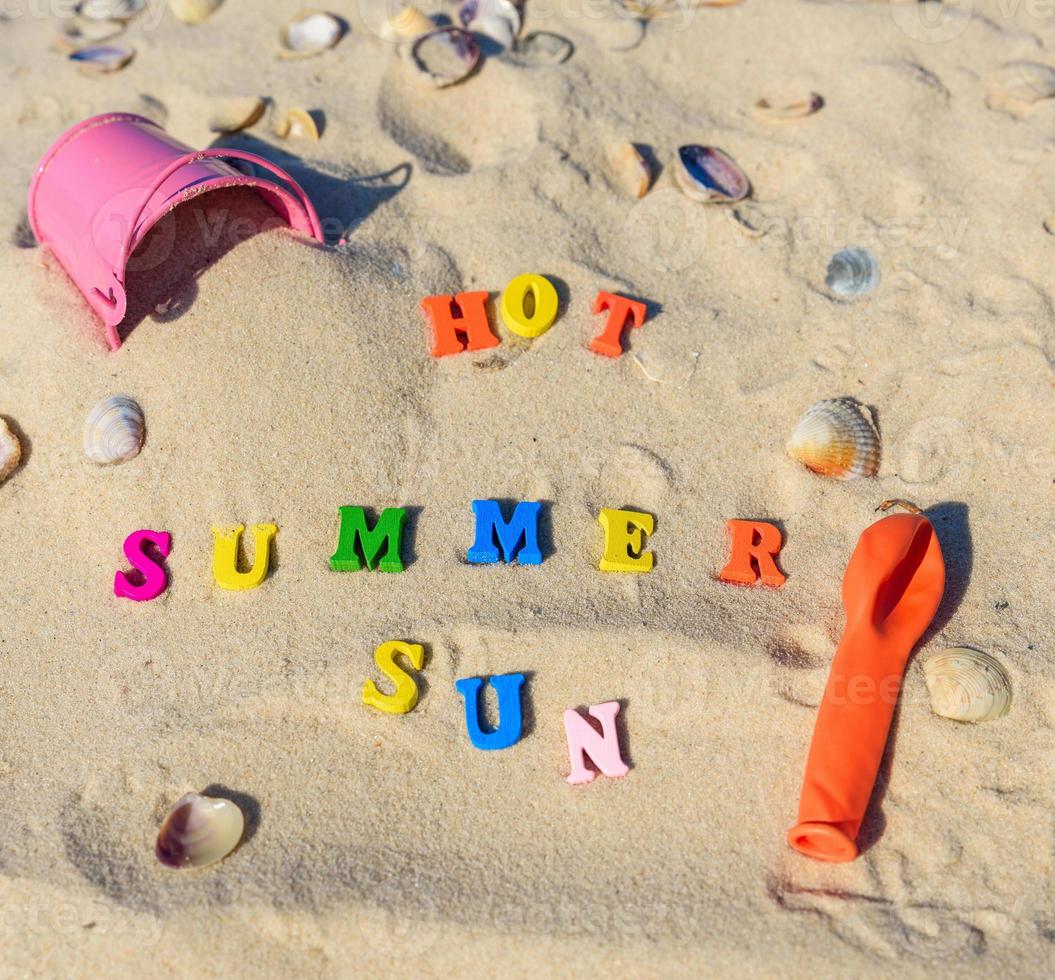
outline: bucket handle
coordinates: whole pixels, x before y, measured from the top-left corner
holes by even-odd
[[[200,151],[192,151],[171,162],[154,181],[143,197],[135,212],[118,257],[118,269],[124,269],[131,251],[133,241],[141,219],[152,197],[169,177],[186,165],[205,159],[239,159],[261,167],[289,184],[308,217],[312,234],[318,241],[323,241],[324,236],[315,209],[306,193],[294,179],[280,167],[257,154],[233,149],[216,148]]]

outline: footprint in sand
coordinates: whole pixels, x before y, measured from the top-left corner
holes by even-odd
[[[479,168],[501,165],[529,152],[536,143],[539,123],[536,113],[527,96],[513,86],[506,87],[502,99],[481,100],[470,86],[455,86],[439,91],[423,87],[413,78],[410,66],[401,61],[381,86],[377,114],[379,125],[394,142],[413,155],[427,173],[450,176],[462,175]]]
[[[676,486],[674,470],[664,458],[644,446],[632,443],[624,443],[615,448],[599,463],[593,498],[585,503],[595,515],[602,508],[627,508],[644,510],[654,514],[665,509]]]
[[[766,648],[769,656],[778,669],[774,683],[778,695],[789,703],[813,709],[819,706],[827,680],[828,671],[835,648],[833,640],[819,627],[808,625],[792,626],[769,641]]]

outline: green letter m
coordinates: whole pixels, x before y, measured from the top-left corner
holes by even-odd
[[[362,563],[356,549],[358,543],[367,567],[372,570],[377,566],[383,572],[401,572],[404,568],[400,555],[401,538],[406,517],[405,508],[387,508],[382,511],[373,529],[368,528],[364,508],[356,506],[343,506],[339,508],[340,520],[339,540],[336,552],[330,559],[330,568],[335,571],[354,571],[362,569]],[[377,558],[384,551],[383,557]]]

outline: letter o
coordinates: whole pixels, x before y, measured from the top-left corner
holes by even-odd
[[[528,273],[516,277],[507,286],[502,297],[500,311],[504,325],[513,333],[523,337],[532,338],[540,336],[550,328],[557,317],[559,301],[556,290],[550,281],[538,274]],[[530,317],[525,312],[525,302],[529,291],[534,297],[534,311]]]

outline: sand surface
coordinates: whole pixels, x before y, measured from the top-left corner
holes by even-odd
[[[528,3],[525,30],[555,30],[576,44],[567,64],[533,71],[490,57],[467,83],[441,92],[420,88],[404,60],[372,31],[378,8],[332,0],[352,29],[333,52],[297,63],[277,58],[275,34],[297,0],[231,0],[204,26],[189,29],[153,7],[125,33],[139,54],[122,73],[90,80],[48,48],[57,19],[24,15],[0,23],[0,411],[25,438],[26,462],[0,491],[0,976],[527,975],[735,976],[1040,975],[1055,957],[1055,666],[1051,572],[1055,436],[1052,240],[1054,98],[1020,118],[986,106],[989,73],[1010,60],[1054,63],[1055,20],[1030,8],[980,2],[951,15],[957,36],[935,43],[912,27],[918,7],[758,0],[659,20],[626,52],[627,25],[576,3]],[[218,100],[249,94],[325,113],[320,143],[280,142],[264,121],[225,142],[272,156],[305,183],[330,231],[331,247],[309,247],[278,230],[242,238],[234,217],[267,218],[250,192],[216,193],[174,217],[173,248],[138,272],[137,323],[113,355],[79,293],[26,229],[24,194],[37,159],[68,125],[109,109],[143,112],[195,147],[212,143],[206,121]],[[934,519],[949,566],[946,599],[908,673],[892,742],[854,864],[820,865],[786,847],[817,706],[843,622],[838,585],[856,539],[888,497],[911,498]],[[434,361],[418,301],[429,294],[502,287],[525,270],[549,275],[563,298],[557,326],[533,343],[507,334],[498,349]],[[841,483],[814,476],[783,454],[784,439],[809,403],[846,394],[875,408],[885,449],[878,478]],[[168,807],[185,792],[211,786],[244,802],[251,836],[222,866],[178,875],[155,863],[152,840]],[[971,645],[999,657],[1016,686],[1011,714],[987,725],[961,725],[932,714],[919,661],[944,645]],[[330,573],[340,504],[410,508],[409,565],[404,575]],[[474,498],[545,500],[546,559],[540,567],[466,565]],[[507,752],[481,753],[468,744],[455,678],[526,671],[525,737]],[[569,788],[562,711],[618,698],[629,777]],[[725,209],[689,203],[671,178],[679,143],[720,145],[752,179],[754,238]],[[782,591],[734,589],[717,582],[730,517],[778,521],[786,536]],[[211,581],[212,523],[278,523],[272,575],[253,593],[222,593]],[[395,638],[426,645],[421,704],[406,717],[380,715],[359,702],[377,644]],[[80,450],[84,416],[112,393],[133,394],[147,413],[148,442],[134,462],[100,470]],[[143,526],[172,532],[171,588],[153,604],[118,601],[111,590],[125,536]],[[653,573],[602,575],[598,510],[626,505],[656,514]],[[617,362],[590,353],[593,296],[604,287],[648,299],[652,315]],[[880,289],[855,303],[834,301],[823,285],[829,255],[846,244],[871,247],[883,266]],[[650,146],[663,167],[650,194],[635,203],[607,178],[603,147],[620,138]],[[795,84],[826,99],[815,116],[779,127],[754,120],[750,108],[767,86]],[[215,259],[189,283],[173,273],[203,258]]]

